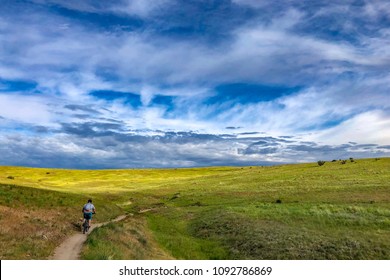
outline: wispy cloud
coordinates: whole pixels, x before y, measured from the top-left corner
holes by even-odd
[[[83,0],[85,1],[69,0],[33,0],[32,2],[42,5],[45,5],[51,7],[59,7],[81,12],[104,14],[109,14],[111,13],[121,15],[129,15],[141,17],[146,17],[151,16],[154,11],[162,9],[169,4],[173,0],[125,0],[103,1]]]

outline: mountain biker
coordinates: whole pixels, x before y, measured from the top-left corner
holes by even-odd
[[[92,201],[90,198],[87,203],[87,204],[84,205],[82,210],[84,218],[83,223],[87,220],[88,222],[89,228],[91,225],[92,215],[96,213],[95,207],[92,203]]]

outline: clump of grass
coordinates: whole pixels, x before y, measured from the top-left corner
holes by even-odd
[[[181,197],[180,193],[176,193],[169,199],[172,200],[173,200]]]

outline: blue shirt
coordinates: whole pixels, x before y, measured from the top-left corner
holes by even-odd
[[[88,203],[84,205],[83,208],[83,212],[88,213],[93,212],[95,209],[94,205],[92,203]]]

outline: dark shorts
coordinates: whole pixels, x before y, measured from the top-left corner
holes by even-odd
[[[87,220],[92,220],[92,212],[90,213],[84,213],[84,218]]]

